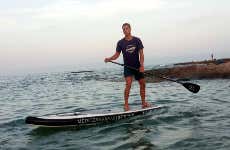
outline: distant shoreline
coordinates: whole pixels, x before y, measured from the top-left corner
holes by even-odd
[[[178,63],[174,64],[175,66],[178,65],[184,65],[199,64],[218,64],[230,62],[230,58],[224,58],[220,59],[209,60],[199,61],[194,61],[190,62]]]

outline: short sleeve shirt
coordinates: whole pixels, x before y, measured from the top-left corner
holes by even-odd
[[[142,49],[144,48],[142,42],[139,38],[133,36],[131,40],[125,40],[125,38],[122,39],[118,41],[116,51],[118,52],[122,52],[123,56],[124,64],[128,66],[133,67],[137,69],[140,67],[139,53],[140,49]]]

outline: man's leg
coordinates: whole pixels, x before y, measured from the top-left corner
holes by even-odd
[[[150,104],[148,104],[145,100],[145,87],[146,85],[145,80],[146,79],[142,78],[137,81],[139,81],[140,89],[140,94],[142,102],[142,108],[145,108],[150,106]]]
[[[124,93],[124,98],[125,102],[124,106],[124,110],[127,111],[129,110],[128,100],[131,87],[133,78],[132,76],[127,76],[129,77],[125,77],[126,85]]]

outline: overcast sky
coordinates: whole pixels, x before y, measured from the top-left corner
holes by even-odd
[[[56,69],[75,68],[89,66],[105,67],[107,65],[103,63],[104,57],[111,56],[115,51],[117,41],[123,37],[121,26],[124,22],[129,22],[132,26],[132,34],[141,38],[145,48],[145,65],[149,65],[209,59],[211,53],[214,53],[214,57],[220,58],[225,57],[230,57],[230,29],[229,31],[230,23],[230,0],[128,0],[28,0],[0,0],[0,74],[30,72],[40,72],[53,71]]]

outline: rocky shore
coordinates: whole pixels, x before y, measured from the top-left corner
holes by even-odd
[[[146,75],[146,78],[147,82],[158,82],[162,81],[162,79],[157,77],[157,75],[162,75],[167,76],[174,79],[186,80],[201,79],[211,79],[226,78],[230,78],[230,58],[224,58],[226,59],[211,60],[192,62],[178,63],[173,65],[172,67],[168,67],[159,69],[147,70],[146,73],[149,73],[154,74],[154,78],[153,76]]]

